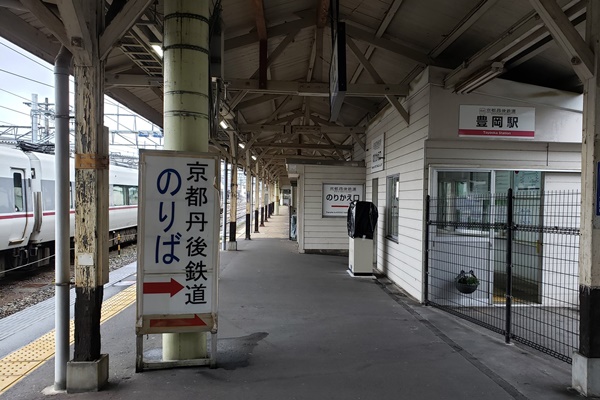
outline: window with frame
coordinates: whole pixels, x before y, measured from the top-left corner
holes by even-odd
[[[14,187],[13,191],[14,195],[14,212],[21,212],[25,211],[25,204],[22,174],[19,172],[13,172],[13,181]]]
[[[138,203],[138,188],[133,186],[127,188],[128,194],[128,205],[137,205]]]
[[[112,190],[112,206],[121,206],[125,205],[125,188],[122,186],[117,185],[113,185]]]
[[[395,175],[387,177],[387,189],[386,226],[386,237],[393,240],[398,241],[399,215],[399,175]]]

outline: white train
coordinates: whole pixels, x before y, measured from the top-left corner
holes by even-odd
[[[55,166],[54,155],[35,152],[25,152],[13,146],[0,145],[0,274],[17,267],[31,263],[35,266],[48,264],[50,255],[54,254],[55,220]],[[138,170],[134,169],[110,165],[109,172],[109,224],[111,240],[119,233],[123,241],[134,238],[137,221],[138,183]],[[70,197],[71,201],[70,222],[71,238],[74,232],[74,166],[71,158],[70,173]]]

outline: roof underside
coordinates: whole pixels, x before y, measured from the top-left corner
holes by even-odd
[[[361,84],[370,91],[380,90],[367,96],[347,94],[338,117],[331,123],[327,92],[311,91],[298,93],[290,88],[295,81],[328,85],[332,43],[329,18],[319,18],[319,10],[329,8],[329,0],[222,0],[221,4],[225,39],[224,66],[225,101],[232,109],[230,125],[236,127],[238,140],[253,142],[250,152],[264,162],[273,177],[285,174],[284,158],[323,158],[343,161],[351,158],[351,145],[364,138],[364,127],[375,114],[392,101],[375,84],[395,85],[395,90],[405,85],[429,64],[448,68],[447,87],[455,90],[474,74],[498,65],[503,67],[498,76],[511,80],[580,93],[583,87],[566,54],[552,39],[529,1],[517,0],[340,0],[340,20],[346,22],[348,39],[346,60],[348,85]],[[150,47],[162,41],[163,0],[151,4],[139,20],[111,51],[106,64],[107,94],[162,127],[162,60]],[[34,14],[14,0],[0,0],[0,35],[51,63],[58,52],[60,44]],[[242,90],[244,81],[259,78],[259,33],[265,31],[269,58],[267,70],[268,88],[281,83],[286,90]],[[577,1],[557,0],[581,36],[585,30],[585,0]],[[154,78],[152,85],[132,87],[127,84],[114,84],[116,77],[138,75]],[[66,0],[55,0],[42,3],[60,17],[56,4]],[[224,132],[212,141],[228,140]],[[256,124],[269,125],[264,129],[257,128]],[[360,51],[362,60],[354,54]]]

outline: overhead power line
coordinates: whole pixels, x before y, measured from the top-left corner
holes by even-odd
[[[23,79],[34,82],[47,87],[53,88],[53,86],[43,82],[26,77],[22,75],[17,74],[13,72],[2,69],[0,69],[0,72],[3,72],[11,75],[16,76]]]
[[[17,94],[4,89],[0,88],[0,91],[2,91],[12,95],[16,97],[18,97],[27,101],[31,101],[31,99],[26,98]]]
[[[46,65],[39,61],[38,61],[31,57],[9,46],[5,43],[0,42],[0,46],[1,45],[18,54],[41,66],[51,71],[53,71],[53,69],[47,63]]]
[[[3,108],[17,113],[25,115],[29,117],[30,115],[30,114],[17,110],[4,106],[0,105],[0,108]]]

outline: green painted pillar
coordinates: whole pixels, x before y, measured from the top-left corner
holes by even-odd
[[[208,152],[209,128],[209,2],[193,0],[169,0],[164,3],[164,40],[163,44],[164,100],[164,116],[165,150]],[[163,360],[179,360],[205,358],[207,354],[207,333],[189,333],[173,334],[163,334]],[[217,244],[219,239],[215,238]]]

